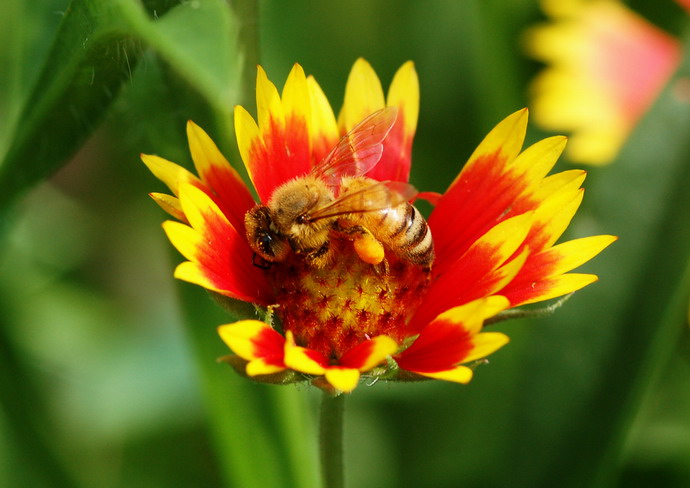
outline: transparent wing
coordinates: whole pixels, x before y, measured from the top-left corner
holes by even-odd
[[[335,217],[346,214],[372,212],[394,207],[410,200],[416,196],[417,191],[411,184],[397,181],[381,181],[345,192],[331,202],[324,206],[311,211],[308,217],[310,221]]]
[[[338,143],[330,153],[312,169],[312,174],[328,184],[336,187],[343,176],[362,176],[374,167],[380,160],[383,150],[383,142],[394,124],[397,117],[397,107],[388,107],[371,114],[340,139]]]

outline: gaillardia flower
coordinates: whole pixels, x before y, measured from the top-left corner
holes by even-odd
[[[533,112],[536,122],[548,130],[573,132],[568,147],[568,157],[574,162],[604,164],[613,160],[637,122],[650,107],[679,65],[680,59],[680,42],[633,12],[616,0],[542,0],[543,9],[553,21],[528,30],[526,38],[527,51],[534,57],[547,63],[547,67],[536,77],[531,86]]]
[[[218,327],[220,336],[236,355],[226,358],[238,371],[258,381],[285,383],[309,379],[326,390],[351,392],[362,377],[407,380],[425,377],[467,383],[473,375],[472,365],[509,342],[503,333],[481,331],[486,320],[509,308],[566,295],[595,281],[597,276],[568,272],[592,258],[616,239],[610,236],[587,237],[555,245],[582,201],[585,172],[573,170],[547,176],[565,146],[565,137],[546,138],[521,152],[528,116],[526,109],[509,116],[490,132],[443,195],[428,196],[436,205],[427,223],[409,202],[416,194],[407,183],[419,106],[419,82],[411,61],[397,71],[386,98],[374,70],[363,60],[358,60],[350,73],[342,109],[337,119],[318,84],[295,64],[280,95],[260,67],[257,79],[257,121],[242,106],[235,109],[235,129],[240,152],[260,204],[204,131],[190,121],[186,129],[197,176],[158,156],[142,155],[143,161],[174,193],[151,195],[176,220],[162,224],[171,242],[187,260],[175,270],[175,276],[232,299],[256,304],[257,317]]]

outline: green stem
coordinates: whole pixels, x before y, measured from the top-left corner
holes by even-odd
[[[19,462],[12,472],[18,479],[26,475],[22,469],[29,469],[36,483],[45,482],[44,486],[65,487],[74,487],[76,482],[60,452],[60,440],[56,436],[44,393],[35,385],[30,363],[20,354],[9,333],[9,324],[0,318],[0,410],[3,416],[3,429],[8,435],[7,445],[12,448],[5,459],[11,459],[15,453],[22,461],[26,461],[26,466]],[[6,306],[0,309],[7,310]]]
[[[320,424],[320,456],[324,488],[344,488],[343,438],[344,395],[334,396],[324,392],[321,403]]]

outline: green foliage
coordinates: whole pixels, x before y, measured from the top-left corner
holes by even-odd
[[[158,225],[164,217],[145,194],[163,189],[136,158],[140,152],[153,152],[190,167],[183,123],[191,118],[207,129],[233,162],[239,162],[232,134],[232,108],[238,102],[252,109],[254,68],[259,61],[279,84],[295,61],[316,76],[337,111],[351,63],[361,55],[373,63],[385,86],[400,63],[413,59],[421,79],[422,101],[412,180],[422,190],[443,191],[481,138],[502,117],[527,104],[526,85],[538,67],[522,56],[518,40],[523,28],[540,20],[537,4],[530,0],[502,0],[426,3],[385,0],[332,3],[263,1],[172,0],[41,0],[37,2],[5,2],[0,5],[0,61],[8,68],[0,79],[0,225],[3,252],[0,258],[0,461],[15,468],[0,473],[1,486],[166,486],[319,487],[315,423],[318,393],[305,387],[258,385],[237,376],[229,365],[215,361],[229,352],[216,335],[215,326],[234,320],[202,291],[184,283],[174,288],[171,270],[178,261]],[[614,165],[589,170],[585,203],[570,231],[572,237],[611,232],[621,239],[586,268],[602,281],[576,294],[552,316],[493,324],[513,338],[466,387],[436,382],[384,384],[360,388],[347,399],[345,434],[346,476],[348,486],[649,486],[686,486],[690,481],[690,425],[684,405],[690,398],[687,310],[690,293],[689,144],[690,106],[682,89],[690,72],[688,60],[638,127]],[[689,20],[675,13],[654,20],[670,19],[673,33]],[[642,12],[655,10],[656,2],[639,0],[634,5]],[[540,138],[537,128],[530,128],[528,139]]]

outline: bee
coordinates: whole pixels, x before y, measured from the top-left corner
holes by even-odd
[[[408,202],[418,194],[413,186],[407,183],[390,181],[377,181],[363,176],[379,163],[383,150],[383,144],[397,117],[397,108],[390,107],[378,111],[366,118],[345,135],[325,158],[315,166],[309,174],[288,181],[275,190],[266,205],[258,205],[245,214],[245,228],[248,241],[255,254],[255,265],[267,268],[271,263],[284,261],[292,251],[316,267],[323,267],[333,259],[334,247],[331,242],[333,235],[339,235],[353,241],[355,251],[364,262],[377,265],[385,259],[385,247],[401,259],[429,268],[434,260],[434,249],[430,229],[420,212]]]

